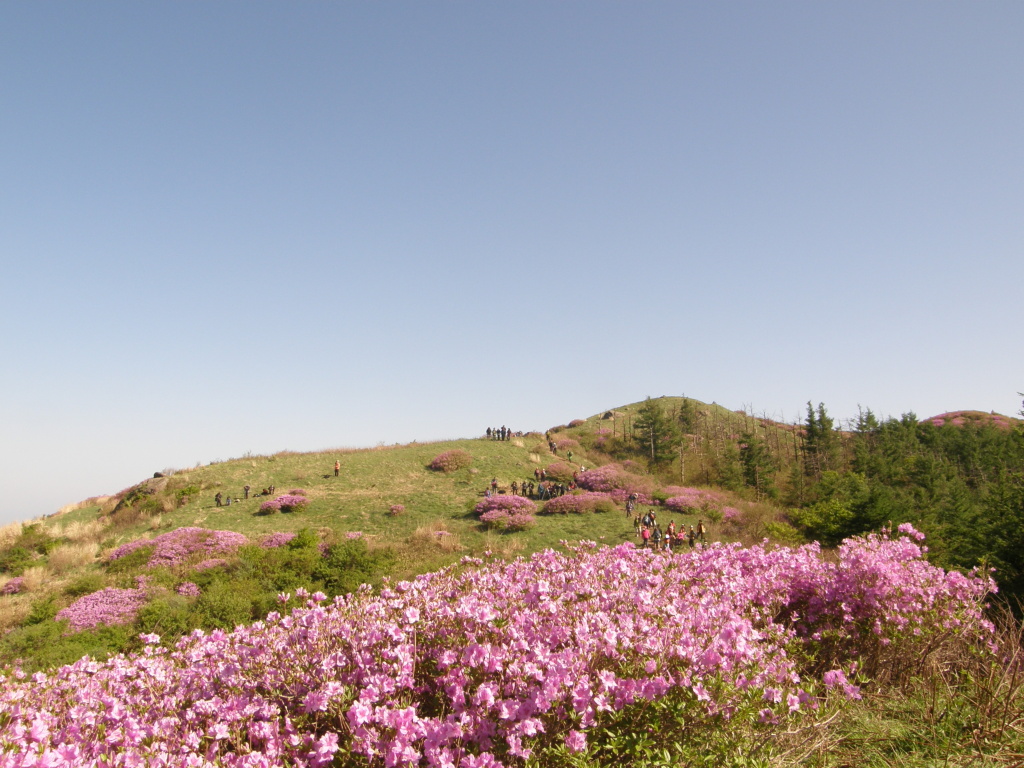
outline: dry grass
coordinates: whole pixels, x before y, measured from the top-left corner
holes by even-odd
[[[442,551],[450,553],[459,551],[463,549],[459,536],[449,530],[446,522],[442,520],[435,520],[428,524],[417,527],[410,537],[410,545],[419,546],[436,547]]]
[[[0,597],[0,634],[3,634],[21,625],[28,617],[32,609],[32,598],[27,595],[15,595]]]
[[[47,526],[48,533],[54,538],[65,538],[73,542],[96,542],[102,539],[109,521],[105,519],[97,519],[86,521],[74,521],[63,525],[58,522]]]
[[[509,559],[517,556],[524,551],[526,544],[520,537],[513,535],[508,535],[498,534],[490,531],[485,534],[482,546],[485,551],[489,551],[493,554],[503,559]]]
[[[37,592],[43,588],[51,578],[51,573],[49,568],[45,566],[34,566],[25,569],[22,575],[23,581],[22,589],[26,592]]]
[[[63,574],[73,569],[89,565],[95,561],[98,553],[98,544],[93,541],[67,544],[57,547],[49,554],[48,565],[56,574]]]
[[[0,527],[0,547],[6,547],[13,543],[22,533],[23,524],[20,522],[16,522]]]

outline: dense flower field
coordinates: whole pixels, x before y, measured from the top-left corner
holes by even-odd
[[[585,545],[566,555],[549,550],[511,563],[473,561],[371,593],[368,588],[325,605],[323,595],[298,592],[302,605],[230,633],[196,631],[168,650],[152,635],[144,654],[99,663],[88,659],[29,680],[16,671],[0,684],[0,766],[135,765],[194,766],[324,766],[352,755],[355,765],[472,767],[518,765],[526,756],[548,748],[584,752],[609,716],[670,696],[694,716],[772,723],[813,711],[830,691],[857,697],[850,670],[863,655],[887,650],[911,657],[944,633],[961,633],[984,644],[992,634],[979,605],[992,584],[982,576],[943,572],[924,561],[913,530],[906,527],[896,539],[877,536],[845,542],[835,562],[825,561],[815,545],[795,549],[717,545],[674,555],[659,555],[625,544],[611,549]]]

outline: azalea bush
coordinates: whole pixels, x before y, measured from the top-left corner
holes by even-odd
[[[709,514],[717,512],[721,515],[725,500],[725,496],[719,492],[711,490],[688,487],[673,487],[665,490],[668,492],[676,492],[663,502],[664,506],[675,512],[686,513],[696,513],[703,512]]]
[[[244,766],[413,765],[501,768],[531,758],[540,766],[573,752],[586,764],[615,745],[621,723],[640,739],[649,729],[670,730],[696,742],[737,724],[752,730],[822,718],[843,699],[861,696],[855,672],[894,658],[924,666],[936,645],[958,639],[977,648],[992,640],[992,626],[982,618],[981,603],[992,582],[979,574],[947,573],[926,563],[911,528],[894,540],[879,536],[848,541],[830,562],[813,545],[796,549],[717,545],[666,556],[624,544],[614,548],[580,547],[566,554],[545,550],[529,560],[486,564],[476,560],[373,592],[368,589],[327,602],[324,594],[298,589],[279,598],[294,609],[232,632],[193,633],[167,649],[151,634],[144,653],[98,662],[88,659],[29,680],[13,669],[0,687],[0,751],[9,765],[148,764]]]
[[[560,452],[573,451],[579,451],[581,447],[579,442],[572,438],[564,437],[566,438],[560,438],[554,441],[557,448]]]
[[[273,549],[283,546],[297,537],[295,532],[277,532],[265,536],[260,542],[259,546],[265,549]]]
[[[493,509],[482,514],[479,519],[489,528],[499,531],[517,532],[527,530],[535,526],[537,520],[533,515],[526,512],[513,512],[503,509]]]
[[[127,624],[133,622],[139,611],[149,598],[145,577],[138,577],[136,589],[125,589],[109,587],[81,597],[55,615],[57,620],[67,620],[71,631],[78,631],[104,625]]]
[[[109,556],[109,561],[113,562],[129,557],[134,553],[144,550],[150,552],[143,562],[151,568],[178,566],[204,555],[228,553],[247,543],[247,538],[240,533],[205,529],[196,527],[183,527],[150,539],[139,539],[120,546]]]
[[[584,489],[609,493],[615,491],[621,492],[616,495],[624,499],[633,493],[644,496],[641,503],[651,503],[657,484],[653,478],[626,471],[621,465],[613,463],[585,471],[579,474],[577,481],[578,485]]]
[[[459,449],[453,449],[444,452],[434,457],[429,466],[429,468],[433,470],[447,473],[468,467],[472,464],[472,456],[466,451]]]
[[[536,512],[537,507],[535,503],[529,499],[521,496],[507,495],[498,495],[485,498],[475,505],[474,510],[475,514],[481,516],[488,512],[499,510],[511,514],[532,514]]]
[[[597,492],[578,492],[556,497],[546,502],[542,510],[543,514],[585,514],[609,512],[615,512],[617,508],[610,494]]]
[[[287,513],[300,512],[308,505],[309,499],[304,496],[289,493],[279,496],[274,499],[264,502],[259,509],[259,513],[264,514],[273,514],[277,512]]]
[[[389,515],[394,516],[399,516],[405,514],[405,506],[401,504],[394,504],[389,507]]]
[[[572,465],[566,462],[559,461],[548,465],[545,470],[547,480],[551,480],[561,483],[569,483],[573,481],[576,468]]]

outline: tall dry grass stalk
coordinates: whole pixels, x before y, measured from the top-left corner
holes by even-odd
[[[45,566],[34,566],[25,569],[22,575],[23,581],[22,589],[26,592],[37,592],[48,582],[51,577],[50,569]]]
[[[58,547],[50,552],[48,560],[49,567],[57,574],[63,574],[73,569],[93,563],[97,557],[99,546],[96,541],[65,544]]]
[[[0,527],[0,547],[10,546],[22,533],[23,526],[21,522],[15,522]]]
[[[158,514],[150,518],[149,525],[149,530],[155,531],[159,529],[161,525],[162,519],[162,515]]]

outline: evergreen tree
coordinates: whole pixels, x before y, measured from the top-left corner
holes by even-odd
[[[677,423],[667,416],[659,402],[648,397],[639,407],[633,426],[633,438],[638,449],[648,460],[652,467],[663,467],[669,465],[676,457],[682,436]]]
[[[768,449],[764,442],[755,435],[749,432],[744,432],[740,437],[739,455],[743,470],[743,477],[746,485],[755,489],[759,495],[774,495],[774,475],[776,468]]]
[[[823,472],[833,469],[836,463],[837,439],[832,418],[828,414],[823,403],[819,404],[816,412],[808,400],[807,407],[807,419],[805,423],[805,433],[803,450],[805,473],[810,476],[820,479]]]

